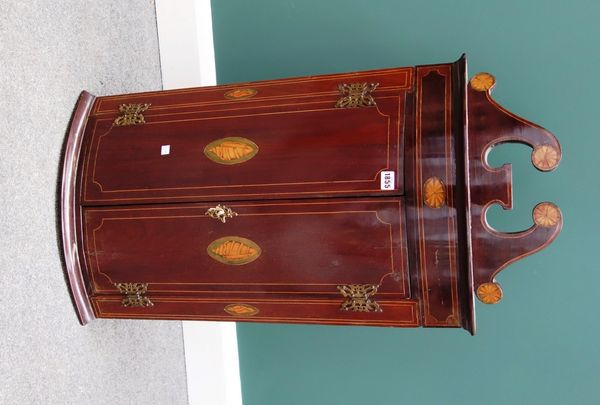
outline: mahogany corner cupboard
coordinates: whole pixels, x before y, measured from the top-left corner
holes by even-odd
[[[489,150],[500,143],[517,142],[532,146],[531,163],[541,171],[553,170],[561,159],[561,147],[550,132],[502,108],[489,96],[496,80],[487,72],[468,78],[464,56],[452,63],[102,97],[83,92],[76,106],[65,147],[61,197],[63,246],[69,285],[81,323],[97,318],[180,319],[420,327],[460,327],[475,332],[474,296],[486,303],[499,303],[503,293],[494,276],[509,264],[546,246],[557,236],[563,223],[558,206],[545,201],[533,208],[533,225],[522,232],[506,234],[491,228],[485,218],[491,204],[512,208],[511,165],[493,168],[486,161]]]

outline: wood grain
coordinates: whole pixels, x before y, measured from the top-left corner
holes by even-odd
[[[476,74],[468,83],[464,56],[454,63],[409,67],[94,98],[85,92],[77,107],[69,135],[63,172],[62,229],[70,285],[82,322],[98,317],[160,319],[192,319],[388,326],[462,327],[475,333],[474,296],[486,303],[499,303],[504,293],[494,276],[511,263],[548,245],[561,229],[563,217],[557,205],[544,201],[533,208],[531,228],[511,235],[491,229],[485,218],[487,209],[496,202],[508,210],[512,204],[511,167],[490,168],[486,160],[489,149],[503,142],[519,142],[532,146],[531,164],[546,173],[558,167],[562,152],[556,139],[546,130],[500,107],[489,95],[497,82],[491,73]],[[145,296],[154,307],[124,307],[117,286],[126,283],[148,284]],[[151,105],[133,125],[113,125],[123,105]],[[230,207],[232,221],[216,220],[205,214],[219,207]],[[385,171],[395,174],[393,189],[382,189],[381,174]]]

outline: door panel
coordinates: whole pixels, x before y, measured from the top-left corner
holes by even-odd
[[[403,195],[403,155],[405,94],[403,90],[385,91],[376,90],[374,94],[377,105],[357,108],[335,108],[337,96],[270,105],[262,103],[222,111],[200,106],[180,111],[153,111],[151,106],[144,114],[144,124],[119,126],[114,124],[115,115],[92,117],[86,129],[87,147],[85,154],[82,199],[83,205],[97,205],[172,202],[355,196]],[[382,190],[382,172],[393,172],[395,177],[391,187]]]
[[[153,294],[177,293],[185,295],[236,294],[240,296],[277,295],[341,296],[338,285],[360,284],[379,285],[377,296],[400,298],[409,296],[403,200],[399,198],[318,200],[263,202],[233,202],[225,204],[237,214],[224,223],[204,214],[215,205],[197,204],[88,208],[84,212],[86,261],[94,294],[115,294],[115,284],[134,282],[149,283],[148,291]]]

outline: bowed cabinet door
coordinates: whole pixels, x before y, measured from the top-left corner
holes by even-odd
[[[350,319],[362,322],[408,322],[417,311],[410,299],[403,200],[395,198],[362,199],[227,203],[223,208],[232,212],[223,222],[206,214],[215,205],[197,204],[89,208],[84,211],[85,235],[85,257],[92,289],[92,298],[100,317],[151,317],[197,319],[244,317],[255,309],[272,318],[308,319],[312,317],[343,323]],[[153,302],[153,307],[122,307],[123,285],[145,284],[144,296]],[[352,302],[352,293],[368,297],[368,302]],[[374,312],[370,316],[357,312]],[[254,320],[265,320],[258,316]]]
[[[84,211],[85,231],[85,253],[94,294],[111,294],[116,292],[115,284],[123,282],[149,283],[152,294],[269,294],[282,296],[301,294],[317,297],[323,295],[339,295],[337,285],[354,284],[368,284],[381,285],[379,294],[402,298],[409,296],[406,257],[406,238],[402,215],[404,208],[401,199],[359,199],[355,200],[324,200],[227,203],[219,206],[231,209],[232,215],[223,222],[205,213],[216,205],[192,204],[89,208]]]
[[[83,205],[96,205],[296,198],[403,194],[403,153],[406,92],[412,88],[412,67],[350,74],[323,76],[264,82],[98,98],[87,125],[81,191]]]

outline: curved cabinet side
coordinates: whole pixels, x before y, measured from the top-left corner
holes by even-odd
[[[78,211],[76,196],[76,176],[84,132],[87,120],[95,99],[90,93],[83,91],[78,100],[70,125],[64,153],[61,192],[61,218],[63,251],[69,285],[80,323],[84,325],[95,319],[94,313],[86,289],[78,253],[76,218]]]

